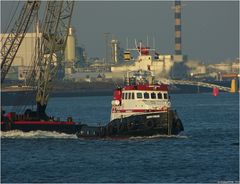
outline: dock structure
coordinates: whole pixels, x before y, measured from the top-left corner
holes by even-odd
[[[179,80],[166,79],[163,79],[159,81],[164,83],[171,84],[175,84],[190,85],[202,87],[213,88],[215,87],[222,91],[229,92],[231,91],[231,88],[218,85],[209,83],[195,81]]]

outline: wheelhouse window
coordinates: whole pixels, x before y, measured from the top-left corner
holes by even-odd
[[[142,99],[142,93],[137,93],[137,97],[138,99]]]
[[[123,97],[125,97],[125,93],[122,93],[122,99],[126,99]]]
[[[152,92],[154,93],[151,93],[151,99],[156,99],[156,93]]]
[[[162,99],[162,93],[158,93],[157,95],[158,99]]]
[[[168,99],[168,97],[167,93],[164,93],[164,99]]]
[[[144,99],[149,99],[149,93],[145,92],[144,95]]]
[[[128,93],[128,99],[131,99],[131,93]]]
[[[128,97],[128,93],[125,93],[125,99],[129,99],[126,97]]]
[[[132,94],[132,99],[135,99],[135,95],[133,91]]]

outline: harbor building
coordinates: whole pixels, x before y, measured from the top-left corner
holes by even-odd
[[[38,50],[38,46],[37,41],[38,39],[40,44],[42,37],[42,33],[39,33],[38,29],[36,29],[36,32],[26,33],[25,37],[24,37],[22,42],[14,59],[11,67],[6,77],[6,78],[14,80],[25,80],[26,78],[27,73],[33,69],[34,58],[37,56]],[[64,64],[62,70],[64,71],[60,71],[60,73],[64,72],[64,74],[68,74],[73,72],[74,65],[76,62],[77,58],[76,59],[76,46],[73,28],[70,27],[69,29],[64,56]],[[3,43],[9,34],[7,33],[3,34],[1,34],[1,42]],[[81,50],[81,52],[77,54],[79,55],[78,57],[84,59],[83,54],[84,56],[84,50]]]
[[[219,64],[214,64],[208,65],[209,72],[210,71],[212,71],[224,73],[231,73],[232,71],[232,64],[228,63],[217,63]]]
[[[206,75],[207,71],[207,67],[202,63],[201,62],[200,60],[188,60],[186,63],[186,65],[189,69],[189,73],[191,78],[193,77],[197,77]]]
[[[37,38],[41,39],[42,35],[43,34],[37,32],[27,33],[26,34],[18,50],[14,59],[11,67],[6,77],[6,78],[16,80],[24,80],[27,72],[32,69],[33,59],[34,58],[36,53],[38,53],[37,50],[36,44]],[[1,34],[1,42],[4,43],[8,35],[6,32],[5,34]]]

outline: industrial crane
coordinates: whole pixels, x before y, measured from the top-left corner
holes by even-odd
[[[9,70],[18,50],[24,38],[29,27],[33,21],[38,12],[40,6],[40,2],[38,0],[36,1],[27,1],[24,5],[20,13],[19,17],[16,21],[12,29],[8,35],[6,39],[2,45],[1,52],[1,82],[2,84]]]
[[[55,77],[57,73],[59,64],[62,60],[69,28],[72,14],[73,10],[74,2],[72,1],[49,1],[47,4],[47,9],[44,20],[42,30],[42,39],[41,44],[38,55],[38,59],[37,63],[40,71],[39,76],[38,82],[36,99],[37,107],[37,114],[40,119],[48,119],[47,114],[46,116],[45,110],[47,105],[49,94],[50,89],[51,91],[51,82]]]
[[[45,110],[47,105],[50,89],[51,91],[51,82],[55,77],[57,73],[59,64],[62,60],[71,19],[73,10],[74,2],[72,1],[47,1],[45,14],[41,29],[40,31],[42,35],[39,42],[35,43],[40,45],[37,50],[35,54],[37,56],[33,62],[37,65],[38,69],[37,73],[38,73],[37,87],[36,100],[37,109],[35,113],[39,119],[48,119]],[[2,59],[1,68],[1,82],[3,82],[7,74],[17,52],[25,35],[28,28],[31,24],[36,16],[40,6],[40,1],[36,0],[37,1],[27,1],[24,6],[20,14],[20,16],[7,38],[1,49],[1,55]]]
[[[26,131],[35,131],[35,130],[60,132],[70,134],[74,134],[80,130],[82,126],[81,124],[73,122],[71,117],[68,117],[67,121],[56,120],[52,117],[48,117],[45,112],[52,83],[57,73],[58,66],[62,60],[69,28],[74,5],[74,1],[46,1],[46,9],[45,13],[44,20],[40,29],[40,35],[37,39],[36,43],[38,47],[36,50],[35,56],[32,62],[35,64],[34,68],[37,68],[37,77],[33,77],[29,82],[30,84],[32,82],[37,83],[36,104],[37,108],[35,112],[27,108],[23,114],[16,114],[16,112],[10,112],[6,114],[2,110],[1,117],[1,131],[17,130]],[[32,72],[31,76],[35,76],[34,72]],[[21,43],[15,44],[19,47]],[[5,74],[8,72],[4,70]],[[37,78],[37,82],[35,82],[36,78]],[[20,36],[18,35],[16,39]],[[30,14],[27,15],[31,16]]]

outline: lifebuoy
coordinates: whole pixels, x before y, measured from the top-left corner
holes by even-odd
[[[154,126],[154,122],[151,120],[147,120],[144,124],[146,128],[153,128]]]
[[[131,130],[134,126],[134,122],[128,122],[127,126],[128,130]]]

